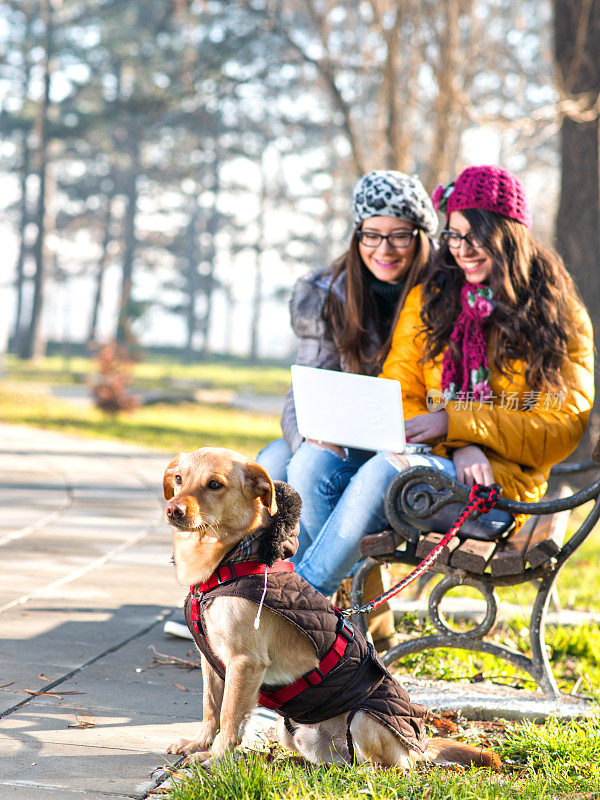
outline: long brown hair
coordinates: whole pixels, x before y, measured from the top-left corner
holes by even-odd
[[[418,230],[415,253],[412,263],[404,278],[404,285],[390,329],[384,332],[382,344],[374,354],[369,346],[372,341],[372,325],[381,332],[377,308],[366,280],[368,270],[360,255],[358,247],[357,228],[352,235],[347,252],[333,262],[328,271],[332,278],[324,310],[324,317],[329,322],[334,340],[340,353],[345,359],[349,370],[356,373],[377,374],[390,348],[392,336],[401,310],[409,291],[422,280],[430,261],[432,249],[429,238],[422,230]],[[345,301],[341,300],[333,289],[336,282],[343,274],[345,278]]]
[[[577,332],[569,310],[569,301],[581,301],[573,280],[556,252],[537,243],[524,225],[501,215],[477,209],[460,211],[469,222],[474,239],[481,242],[491,259],[493,265],[489,283],[494,293],[495,308],[487,325],[492,333],[493,363],[505,375],[513,374],[512,361],[524,361],[527,385],[534,390],[564,389],[561,369],[567,357],[568,340]],[[448,246],[442,241],[429,276],[424,283],[422,317],[426,342],[424,359],[433,359],[444,351],[460,310],[460,291],[466,281]]]

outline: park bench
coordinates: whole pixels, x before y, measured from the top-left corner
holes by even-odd
[[[552,483],[594,468],[598,473],[588,487],[573,494],[563,486],[537,503],[526,503],[500,498],[497,507],[512,514],[532,514],[521,529],[497,541],[482,541],[469,536],[452,540],[426,574],[441,573],[444,577],[432,587],[428,600],[428,616],[438,633],[413,637],[390,648],[383,656],[384,664],[390,666],[406,655],[434,648],[458,648],[487,653],[504,659],[530,674],[547,698],[559,695],[545,647],[545,620],[550,597],[561,568],[587,537],[600,517],[600,468],[594,460],[577,464],[565,463],[552,468]],[[468,501],[469,489],[438,470],[427,467],[412,467],[397,475],[388,486],[385,499],[386,514],[390,527],[383,532],[364,537],[360,546],[362,558],[355,571],[351,591],[352,606],[363,605],[363,590],[368,573],[377,565],[395,563],[416,566],[437,544]],[[496,587],[513,586],[532,581],[538,586],[529,624],[531,657],[485,638],[493,629],[498,613]],[[445,595],[456,586],[473,586],[485,599],[485,612],[482,620],[467,630],[457,630],[446,623],[439,607]],[[567,539],[567,528],[571,512],[588,501],[594,502],[575,531]],[[364,634],[367,630],[365,614],[356,614],[353,619]],[[469,518],[473,536],[477,536],[477,526],[473,524]]]

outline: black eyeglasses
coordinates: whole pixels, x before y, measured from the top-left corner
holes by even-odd
[[[416,228],[411,231],[393,233],[388,235],[384,235],[376,232],[361,230],[356,231],[357,239],[365,246],[371,248],[375,248],[379,246],[383,240],[387,240],[390,246],[396,249],[407,248],[411,243],[413,239],[418,233],[418,229]]]
[[[477,250],[481,249],[485,246],[474,238],[472,232],[462,235],[455,231],[449,230],[442,230],[440,234],[440,239],[442,243],[447,245],[452,250],[459,250],[461,246],[461,242],[464,240],[469,247]]]

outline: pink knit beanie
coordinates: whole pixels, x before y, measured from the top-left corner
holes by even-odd
[[[467,167],[454,182],[445,187],[440,184],[432,194],[433,207],[448,215],[454,211],[477,209],[494,212],[520,222],[529,228],[532,222],[523,187],[518,178],[509,171],[493,166]]]

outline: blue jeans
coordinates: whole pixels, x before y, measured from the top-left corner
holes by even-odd
[[[289,462],[292,457],[292,453],[285,439],[281,438],[271,442],[259,452],[256,461],[265,468],[273,480],[287,481],[287,469]]]
[[[363,460],[350,456],[345,460],[329,451],[305,444],[297,451],[288,468],[288,480],[300,492],[303,502],[301,534],[305,537],[295,558],[296,571],[316,589],[327,595],[332,594],[351,571],[360,557],[359,544],[363,536],[384,530],[388,525],[384,510],[384,493],[391,479],[406,467],[394,460],[394,456],[382,452],[374,455],[363,453]],[[409,466],[423,465],[441,469],[452,477],[456,475],[453,462],[447,459],[429,455],[403,455]],[[295,465],[296,458],[305,445],[318,453],[306,450]]]
[[[288,483],[298,491],[302,500],[302,510],[300,521],[299,548],[292,560],[294,564],[300,564],[306,551],[315,539],[335,507],[352,477],[361,466],[374,454],[370,451],[348,449],[344,458],[332,451],[304,441],[294,455],[288,465]]]

